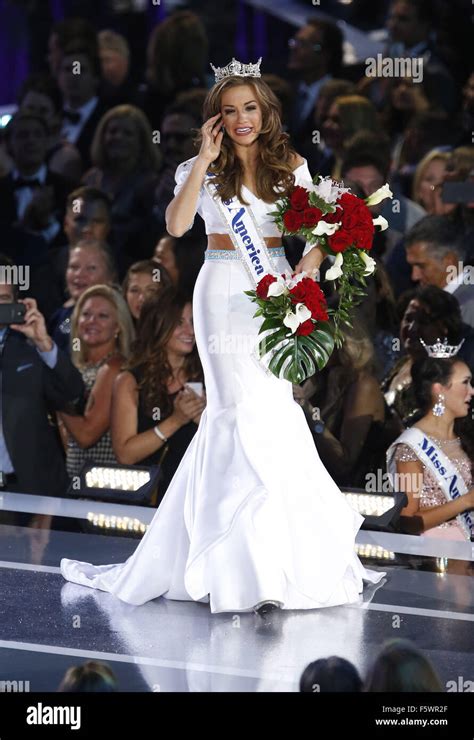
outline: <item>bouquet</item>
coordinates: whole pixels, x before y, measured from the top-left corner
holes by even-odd
[[[300,383],[326,364],[335,346],[341,346],[343,337],[341,324],[351,325],[350,320],[351,311],[365,293],[366,277],[375,270],[375,260],[369,256],[376,225],[386,230],[388,223],[381,215],[373,219],[369,207],[380,203],[384,198],[393,196],[387,184],[364,200],[356,196],[348,189],[328,178],[317,177],[306,187],[296,186],[289,195],[276,203],[276,210],[271,213],[283,234],[302,236],[309,245],[317,245],[324,251],[335,256],[335,263],[326,273],[326,279],[338,281],[339,304],[337,310],[327,308],[324,295],[318,285],[303,272],[297,276],[275,276],[268,274],[261,279],[254,291],[244,291],[259,307],[254,316],[264,315],[264,320],[258,333],[266,333],[258,347],[260,358],[269,350],[272,354],[268,367],[271,372],[294,383]]]
[[[259,357],[263,358],[267,353],[271,353],[267,368],[278,377],[282,377],[296,384],[301,383],[306,378],[325,366],[334,348],[334,339],[327,308],[325,296],[317,283],[303,272],[295,276],[288,275],[284,273],[278,276],[267,274],[259,281],[255,291],[244,291],[259,307],[254,316],[264,316],[259,332],[265,334],[258,346]]]

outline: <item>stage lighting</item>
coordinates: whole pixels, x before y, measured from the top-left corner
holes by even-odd
[[[368,494],[362,489],[342,489],[344,494],[350,505],[364,517],[364,521],[361,528],[366,530],[396,532],[400,532],[400,513],[403,508],[407,506],[408,500],[406,494],[397,492],[386,494]]]
[[[98,465],[87,460],[81,468],[79,476],[74,476],[67,491],[68,495],[80,498],[116,503],[151,506],[157,506],[159,477],[160,470],[159,466],[145,467],[137,466],[129,467],[118,465]]]

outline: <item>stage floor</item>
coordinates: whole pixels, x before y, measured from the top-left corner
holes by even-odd
[[[417,555],[411,547],[389,551],[395,541],[391,535],[376,534],[379,546],[388,546],[383,560],[363,558],[365,564],[388,573],[382,584],[366,589],[358,604],[305,612],[276,612],[267,623],[252,614],[210,614],[208,605],[159,599],[139,607],[124,604],[111,595],[64,582],[57,567],[62,556],[100,563],[123,561],[136,547],[137,538],[60,530],[39,530],[2,523],[0,527],[0,692],[7,681],[16,687],[27,686],[30,691],[55,691],[67,668],[93,658],[107,662],[118,676],[119,690],[140,692],[157,691],[250,691],[291,692],[297,690],[299,676],[306,665],[313,660],[335,654],[351,660],[364,675],[383,641],[394,638],[409,638],[429,656],[449,690],[473,678],[474,569],[472,559],[456,559],[420,554],[420,538],[407,538],[417,541]],[[359,542],[371,542],[371,533],[359,533]]]

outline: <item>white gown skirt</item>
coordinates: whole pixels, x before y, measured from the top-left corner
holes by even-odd
[[[123,564],[97,565],[66,559],[61,560],[61,573],[69,581],[112,593],[125,602],[138,605],[161,596],[170,599],[209,602],[212,612],[245,612],[264,600],[278,601],[284,609],[310,609],[357,602],[365,579],[376,584],[385,574],[364,569],[354,551],[354,540],[363,518],[351,508],[322,464],[302,410],[293,398],[291,383],[268,374],[252,355],[261,319],[252,318],[257,306],[242,292],[253,287],[243,265],[231,251],[208,252],[194,288],[193,309],[195,335],[205,377],[207,404],[196,432],[147,531],[132,556]],[[278,273],[291,268],[280,250],[269,250]]]

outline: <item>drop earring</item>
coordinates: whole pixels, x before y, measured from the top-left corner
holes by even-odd
[[[432,412],[434,416],[439,417],[443,415],[445,411],[445,403],[444,405],[445,398],[443,394],[439,394],[438,396],[438,400],[437,401],[432,408]]]

